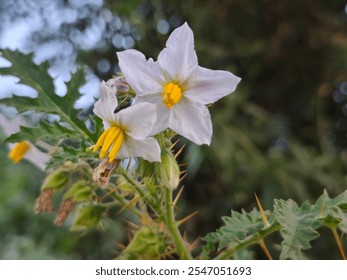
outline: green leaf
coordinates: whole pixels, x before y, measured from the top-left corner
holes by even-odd
[[[39,140],[42,140],[48,138],[52,141],[56,141],[65,138],[75,139],[73,138],[79,139],[79,135],[75,133],[71,130],[62,125],[57,122],[54,122],[51,124],[46,121],[41,119],[38,126],[34,127],[27,127],[21,126],[19,132],[12,135],[5,140],[7,142],[19,142],[25,140],[30,142],[35,143]]]
[[[218,250],[221,250],[227,247],[231,247],[237,245],[246,239],[246,238],[259,232],[264,228],[264,223],[260,212],[255,209],[249,213],[243,210],[241,214],[232,210],[231,217],[226,216],[222,218],[226,226],[221,227],[218,231],[213,233],[209,233],[203,240],[214,243],[219,243]]]
[[[61,145],[61,147],[59,147],[63,150],[60,150],[55,153],[51,154],[51,158],[49,162],[47,164],[47,169],[50,169],[56,166],[58,166],[68,161],[70,161],[76,163],[81,158],[91,158],[91,157],[90,153],[87,153],[86,150],[87,147],[83,140],[78,148],[66,145]]]
[[[77,72],[73,74],[71,79],[67,84],[67,94],[63,97],[55,95],[53,79],[48,74],[49,63],[43,63],[37,66],[32,60],[33,54],[26,55],[16,51],[2,50],[1,53],[4,58],[11,62],[12,66],[8,68],[0,68],[0,75],[12,75],[20,78],[20,82],[33,88],[38,92],[37,98],[22,97],[14,95],[12,98],[6,98],[1,100],[2,103],[6,105],[15,107],[19,112],[23,112],[31,110],[38,112],[52,113],[60,116],[62,122],[68,123],[74,131],[78,134],[80,138],[89,138],[95,141],[97,136],[90,132],[83,121],[79,117],[80,111],[75,109],[73,106],[74,104],[80,96],[79,89],[85,81],[84,78],[84,70],[82,69],[77,70]]]
[[[299,208],[296,202],[290,199],[286,201],[282,200],[275,200],[274,207],[274,214],[277,221],[282,227],[280,231],[282,238],[283,236],[282,246],[282,250],[280,255],[280,259],[284,259],[291,258],[295,259],[302,258],[303,256],[301,251],[311,248],[310,242],[320,236],[316,230],[321,224],[320,220],[315,219],[315,215],[311,211],[311,207],[307,201]]]
[[[324,192],[319,198],[315,204],[312,208],[312,212],[316,217],[322,221],[324,225],[330,228],[338,228],[345,233],[347,233],[347,214],[342,211],[346,211],[347,199],[347,190],[334,198],[330,198],[326,190]]]

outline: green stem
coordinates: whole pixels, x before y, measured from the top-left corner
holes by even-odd
[[[187,248],[186,243],[183,239],[179,231],[177,224],[175,220],[173,207],[174,207],[172,199],[172,190],[166,188],[165,192],[166,196],[166,224],[171,234],[173,240],[176,246],[176,252],[181,258],[182,259],[191,260],[192,258],[190,251]]]
[[[126,180],[130,183],[139,194],[141,197],[151,208],[157,215],[157,216],[161,216],[162,215],[160,207],[158,207],[158,204],[154,201],[152,197],[151,197],[143,190],[141,185],[135,180],[125,171],[123,171],[122,174]]]
[[[254,233],[256,234],[251,235],[239,243],[235,246],[227,248],[227,249],[216,257],[215,260],[222,260],[229,259],[235,252],[244,248],[252,244],[257,243],[265,237],[270,234],[282,228],[279,224],[273,224],[264,230],[260,232]]]

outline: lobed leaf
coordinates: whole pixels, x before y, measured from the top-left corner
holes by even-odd
[[[290,199],[286,201],[282,200],[275,200],[274,207],[274,212],[275,218],[282,228],[281,228],[280,232],[283,239],[282,243],[282,250],[280,255],[280,259],[284,259],[291,258],[296,259],[303,258],[302,251],[311,248],[310,242],[320,236],[316,230],[321,224],[320,220],[315,219],[315,215],[311,211],[311,207],[307,201],[299,208],[296,202]]]
[[[80,111],[72,107],[80,96],[79,89],[85,81],[84,78],[84,69],[78,69],[72,76],[71,80],[66,84],[67,88],[67,94],[63,97],[57,96],[55,93],[53,80],[48,74],[48,69],[49,65],[47,62],[36,65],[32,60],[33,54],[27,55],[21,53],[17,51],[6,50],[2,50],[1,53],[4,58],[11,62],[12,66],[7,68],[0,68],[0,75],[12,75],[20,78],[20,82],[33,88],[37,91],[38,95],[36,98],[22,97],[14,95],[14,97],[2,99],[1,102],[6,105],[15,107],[19,113],[31,110],[38,112],[51,113],[59,115],[62,121],[68,123],[74,131],[78,134],[80,138],[89,138],[95,141],[97,136],[90,132],[83,121],[79,117]]]

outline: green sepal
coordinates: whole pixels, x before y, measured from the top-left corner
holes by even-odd
[[[104,212],[108,209],[100,205],[80,205],[73,225],[70,230],[76,230],[74,231],[82,230],[86,230],[93,227],[98,225],[101,220],[104,213]]]
[[[122,252],[116,259],[131,260],[148,260],[159,259],[164,256],[166,251],[167,245],[167,241],[165,237],[161,231],[157,227],[153,226],[143,226],[135,233],[130,243]]]
[[[64,195],[64,199],[70,199],[70,198],[75,202],[82,202],[87,200],[91,197],[92,193],[92,187],[88,185],[85,181],[81,180],[73,184],[69,189]]]

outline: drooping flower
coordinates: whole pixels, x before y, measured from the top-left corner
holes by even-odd
[[[168,40],[164,49],[160,53],[156,62],[151,59],[147,60],[143,54],[135,50],[128,50],[117,53],[120,68],[126,80],[136,93],[136,103],[149,102],[156,105],[156,109],[158,116],[154,129],[152,135],[169,128],[197,144],[210,144],[212,133],[212,127],[211,118],[206,105],[214,102],[234,91],[241,79],[229,72],[225,71],[207,69],[199,66],[196,54],[194,48],[194,42],[193,33],[186,22],[185,24],[173,31]]]
[[[105,89],[103,82],[100,87],[100,99],[95,103],[94,110],[95,114],[102,119],[105,131],[101,134],[97,142],[93,148],[94,153],[101,148],[100,155],[100,159],[107,155],[109,163],[116,159],[121,159],[129,157],[142,157],[149,161],[160,161],[160,147],[156,140],[152,137],[148,137],[156,120],[155,105],[148,103],[141,103],[122,110],[117,113],[113,113],[118,104],[116,95]]]

